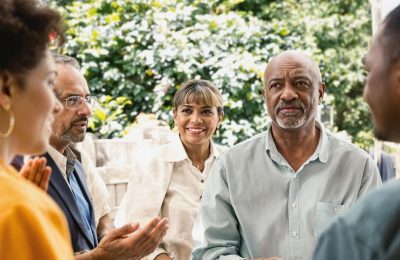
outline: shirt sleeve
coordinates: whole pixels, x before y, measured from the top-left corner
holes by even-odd
[[[166,254],[170,256],[170,255],[165,249],[162,243],[153,251],[153,252],[146,257],[147,260],[154,260],[158,255],[162,254]]]
[[[28,205],[24,202],[6,209],[2,209],[0,220],[1,231],[0,242],[0,258],[4,260],[10,259],[23,259],[27,260],[40,259],[73,259],[73,254],[66,222],[62,217],[61,213],[48,209],[38,208],[38,205]]]
[[[222,158],[219,158],[214,164],[209,174],[207,182],[200,206],[200,210],[193,229],[193,235],[195,246],[192,256],[193,260],[210,259],[227,259],[234,260],[243,258],[238,255],[241,238],[238,228],[239,223],[231,204],[229,193],[229,188],[225,168],[223,164]]]
[[[358,197],[359,198],[364,195],[370,191],[375,189],[381,186],[382,185],[382,181],[379,172],[379,170],[371,157],[368,157],[366,164],[362,181],[359,192]]]

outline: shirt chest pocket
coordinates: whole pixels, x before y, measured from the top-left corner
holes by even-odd
[[[336,217],[342,213],[346,207],[345,205],[337,204],[338,203],[317,202],[316,209],[316,216],[315,220],[314,237],[316,241],[318,238],[325,229],[332,223],[335,218]]]

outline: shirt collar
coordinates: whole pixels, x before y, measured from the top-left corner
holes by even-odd
[[[165,161],[168,162],[177,162],[185,160],[189,158],[183,145],[183,144],[180,139],[179,134],[174,134],[171,139],[170,143],[164,145],[162,151],[163,156]],[[220,152],[218,149],[216,149],[215,145],[211,139],[210,148],[210,154],[209,158],[215,158],[219,156]]]
[[[49,145],[47,149],[47,151],[56,164],[59,168],[59,169],[65,178],[67,178],[67,169],[67,165],[74,165],[77,158],[71,149],[70,149],[68,145],[65,150],[64,154],[61,153],[53,147]]]
[[[325,164],[328,160],[329,156],[329,143],[328,136],[325,129],[321,123],[317,121],[316,122],[316,126],[320,131],[320,136],[319,140],[318,145],[315,151],[308,161],[312,161],[316,159],[318,159]],[[281,164],[286,160],[283,157],[279,152],[276,147],[275,143],[272,136],[271,125],[268,129],[266,139],[266,151],[269,156],[275,161]]]

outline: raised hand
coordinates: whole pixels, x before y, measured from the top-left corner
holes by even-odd
[[[168,228],[168,220],[164,218],[155,217],[147,224],[143,228],[139,229],[139,224],[128,224],[119,228],[111,230],[106,236],[104,236],[99,245],[95,249],[77,257],[77,259],[115,259],[113,260],[122,259],[140,259],[154,251],[157,247],[166,233]]]
[[[46,158],[42,157],[38,157],[36,158],[31,159],[25,164],[24,164],[19,173],[22,176],[30,181],[35,184],[42,189],[42,190],[47,191],[50,178],[51,174],[51,168],[48,166],[46,166],[47,162]]]

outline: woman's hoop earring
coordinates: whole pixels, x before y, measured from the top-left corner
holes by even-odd
[[[1,109],[9,114],[9,125],[7,131],[4,133],[0,132],[0,137],[5,138],[7,138],[12,132],[14,128],[15,120],[14,114],[13,113],[10,108],[10,105],[6,105],[5,107],[1,107],[3,108]]]

